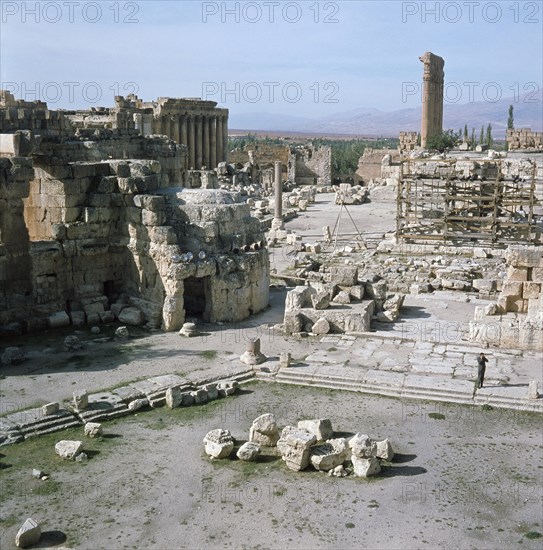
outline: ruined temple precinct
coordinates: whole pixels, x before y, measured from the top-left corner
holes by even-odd
[[[30,331],[42,328],[111,321],[117,318],[131,324],[148,324],[168,331],[180,329],[187,315],[210,321],[238,321],[268,306],[269,264],[263,231],[258,220],[252,217],[248,205],[235,193],[214,189],[190,190],[192,168],[215,167],[227,158],[227,109],[215,109],[216,103],[202,100],[159,98],[158,102],[144,103],[135,97],[117,97],[115,108],[86,111],[52,111],[42,101],[24,102],[2,91],[0,107],[0,326],[22,321]]]

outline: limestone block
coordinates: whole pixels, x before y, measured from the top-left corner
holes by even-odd
[[[317,441],[324,441],[333,438],[333,430],[332,425],[330,419],[311,419],[309,420],[302,420],[298,422],[298,428],[306,431],[311,434],[315,436]]]
[[[376,475],[381,471],[380,463],[378,459],[373,457],[367,458],[360,458],[356,456],[352,456],[352,461],[354,469],[354,474],[358,477],[368,477]]]
[[[520,267],[508,266],[506,277],[508,281],[528,281],[528,267]]]
[[[216,383],[211,383],[204,385],[203,388],[207,393],[208,400],[212,400],[217,399],[219,395],[217,385]]]
[[[290,367],[292,358],[290,352],[281,352],[279,358],[280,364],[280,368],[286,368]]]
[[[351,450],[353,457],[366,458],[375,457],[377,453],[377,444],[367,435],[359,432],[349,440],[349,447]]]
[[[279,451],[288,468],[297,471],[307,468],[310,462],[310,447],[316,440],[315,436],[297,428],[288,426],[284,428],[277,445]]]
[[[218,393],[220,397],[224,397],[232,395],[235,393],[238,387],[238,382],[234,380],[235,381],[223,381],[218,383],[217,386]]]
[[[23,362],[25,358],[23,351],[17,347],[8,347],[2,355],[1,360],[2,365],[6,366],[19,364]]]
[[[528,300],[524,300],[518,296],[507,296],[506,298],[507,302],[506,309],[507,312],[522,313],[527,313],[528,305]]]
[[[41,407],[41,412],[43,416],[47,416],[55,414],[59,411],[61,405],[57,402],[52,402],[47,404],[46,404]]]
[[[122,310],[129,306],[125,303],[115,303],[111,305],[110,309],[114,314],[117,318],[118,318]]]
[[[226,458],[230,455],[234,447],[234,439],[228,430],[214,429],[207,433],[203,441],[205,447],[205,451],[208,456],[219,459]]]
[[[505,257],[508,264],[517,267],[543,267],[543,250],[541,247],[526,245],[514,245],[516,246],[511,246],[507,249]]]
[[[182,402],[182,394],[181,390],[179,386],[175,386],[167,389],[165,396],[166,402],[166,406],[170,409],[172,409],[180,406]]]
[[[330,268],[329,274],[330,278],[330,282],[342,286],[346,286],[350,287],[356,285],[358,280],[358,268],[353,266],[336,266]]]
[[[375,282],[365,282],[365,290],[367,293],[369,298],[374,299],[381,300],[385,300],[386,296],[387,288],[386,281],[379,281]]]
[[[311,295],[316,293],[316,290],[311,287],[307,286],[297,286],[292,290],[287,293],[285,304],[285,310],[302,309],[310,304]]]
[[[534,282],[524,282],[523,285],[522,297],[524,300],[535,299],[539,298],[541,291],[541,284]]]
[[[528,391],[528,399],[538,399],[540,396],[540,394],[537,380],[533,380],[529,382]]]
[[[496,290],[496,281],[491,279],[473,279],[472,284],[473,288],[480,291],[489,293]]]
[[[324,335],[329,333],[331,328],[329,323],[326,319],[321,317],[321,318],[316,321],[311,327],[311,331],[313,334],[320,335]]]
[[[522,291],[523,283],[519,281],[506,281],[503,285],[501,295],[508,297],[517,297],[517,298],[522,296]]]
[[[149,405],[149,401],[148,398],[139,398],[141,399],[136,399],[131,401],[128,405],[128,409],[131,411],[136,411],[140,409]]]
[[[115,331],[115,336],[120,339],[127,339],[129,336],[129,332],[126,326],[119,326]]]
[[[62,440],[57,442],[55,446],[55,451],[60,457],[64,459],[71,460],[75,459],[82,451],[83,447],[83,442],[75,440]]]
[[[203,389],[200,389],[190,392],[190,394],[194,400],[194,404],[198,404],[207,402],[208,398],[208,396],[207,392]]]
[[[103,435],[103,431],[102,424],[94,422],[87,422],[84,427],[84,432],[87,437],[94,438],[100,437]]]
[[[266,413],[253,420],[252,427],[257,431],[264,434],[271,435],[277,433],[278,431],[277,425],[275,417],[273,413]]]
[[[321,291],[311,296],[311,302],[314,309],[322,310],[327,309],[330,305],[330,296],[329,292],[325,291]]]
[[[50,328],[56,328],[68,326],[70,325],[70,319],[68,315],[64,310],[59,312],[53,313],[48,316],[48,323]]]
[[[16,535],[15,543],[18,548],[25,548],[37,545],[40,539],[41,535],[41,528],[39,523],[35,520],[29,517],[23,524],[18,531]]]
[[[320,471],[328,471],[338,466],[342,465],[344,461],[348,459],[350,453],[347,445],[345,439],[341,438],[331,439],[321,444],[312,446],[310,449],[310,461],[314,468]]]
[[[387,461],[391,461],[394,457],[394,453],[393,448],[388,438],[381,441],[376,441],[376,457]]]
[[[99,318],[102,323],[111,323],[115,321],[115,316],[113,312],[108,310],[107,310],[100,314],[99,313]]]
[[[539,268],[533,268],[532,271],[532,278],[531,276],[532,281],[536,282],[543,283],[543,267]]]
[[[247,461],[255,461],[260,453],[260,447],[258,444],[251,442],[245,442],[239,449],[236,455],[240,460]]]
[[[183,392],[182,395],[182,401],[181,406],[189,406],[195,403],[194,397],[191,392]]]
[[[364,286],[362,285],[353,285],[349,290],[350,297],[354,300],[362,300],[364,296]]]
[[[73,392],[73,400],[74,408],[78,411],[82,411],[88,408],[88,392],[85,390],[78,390]]]
[[[334,304],[335,303],[342,304],[349,304],[351,303],[351,299],[349,291],[343,290],[341,290],[333,299]]]
[[[120,322],[129,325],[135,326],[144,324],[145,320],[145,317],[142,311],[134,307],[125,307],[120,313],[118,318]]]

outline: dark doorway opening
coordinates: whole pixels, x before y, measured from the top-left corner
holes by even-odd
[[[210,307],[209,300],[209,288],[210,282],[209,277],[203,277],[199,278],[195,277],[189,277],[183,281],[184,283],[184,303],[185,313],[187,317],[195,317],[207,321],[209,320],[209,311]]]

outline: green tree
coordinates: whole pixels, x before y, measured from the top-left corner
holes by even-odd
[[[510,129],[514,129],[514,122],[513,109],[513,105],[511,105],[509,106],[508,115],[507,128]]]
[[[484,124],[481,128],[479,139],[479,145],[482,145],[484,142],[484,135],[485,137],[484,130]]]
[[[470,146],[471,148],[475,148],[476,144],[476,141],[475,128],[472,127],[472,131],[471,135]]]
[[[417,146],[421,147],[421,134],[422,133],[418,132],[417,137]]]
[[[465,142],[468,142],[468,135],[469,137],[468,131],[468,127],[466,123],[464,127],[463,138]]]
[[[492,133],[492,127],[490,123],[489,123],[487,127],[486,134],[485,143],[489,148],[492,147],[493,142]]]
[[[459,136],[453,130],[449,129],[444,132],[440,135],[431,136],[427,139],[426,146],[429,151],[436,151],[442,153],[447,150],[454,148],[457,144],[459,140]]]

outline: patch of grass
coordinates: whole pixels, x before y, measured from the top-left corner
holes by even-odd
[[[543,536],[540,532],[534,531],[528,531],[530,532],[525,533],[524,537],[531,540],[536,539],[542,538]]]
[[[444,415],[440,413],[429,413],[428,416],[433,419],[440,420],[442,420],[446,418],[445,415]]]
[[[370,508],[379,508],[379,504],[376,500],[372,499],[368,505],[367,507]]]
[[[493,407],[492,406],[488,404],[485,404],[480,408],[484,411],[492,411],[493,409]]]
[[[337,351],[337,348],[333,347],[331,347],[327,349],[327,352],[332,352]]]
[[[218,352],[215,350],[205,350],[201,352],[200,351],[200,356],[205,359],[208,360],[213,360],[217,358]]]
[[[355,524],[351,522],[349,522],[345,524],[345,527],[349,529],[351,529],[355,527]]]

